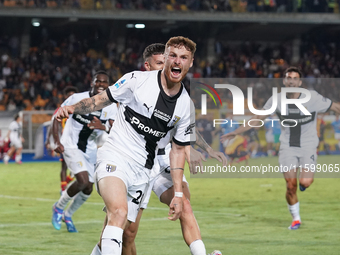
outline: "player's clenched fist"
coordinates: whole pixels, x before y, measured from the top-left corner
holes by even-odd
[[[69,114],[73,114],[74,110],[74,108],[71,104],[71,106],[64,106],[59,108],[56,114],[56,118],[59,122],[60,121],[64,118],[68,118],[69,116]]]

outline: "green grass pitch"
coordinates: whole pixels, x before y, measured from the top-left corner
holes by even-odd
[[[186,169],[191,191],[191,202],[208,252],[218,249],[224,254],[256,254],[260,255],[289,254],[309,255],[314,254],[340,254],[340,187],[338,178],[316,178],[312,186],[302,193],[298,191],[303,226],[298,231],[289,231],[287,228],[291,222],[285,199],[285,183],[283,178],[190,178]],[[102,210],[103,202],[95,191],[91,197],[75,214],[73,219],[79,233],[69,234],[64,224],[59,232],[53,228],[50,222],[52,205],[59,197],[59,162],[53,163],[25,163],[19,166],[14,164],[4,165],[0,163],[0,254],[26,254],[39,255],[54,254],[58,255],[69,254],[81,255],[90,254],[99,237],[104,217]],[[138,255],[158,255],[191,254],[182,237],[179,223],[167,220],[167,207],[159,202],[153,193],[148,208],[144,213],[136,241]],[[249,161],[249,165],[271,163],[277,164],[277,158],[260,158]],[[339,163],[339,156],[324,156],[318,158],[318,163]]]

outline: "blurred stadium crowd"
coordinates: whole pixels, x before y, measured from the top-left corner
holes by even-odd
[[[113,83],[123,74],[135,70],[143,70],[142,50],[145,46],[138,37],[132,37],[126,40],[125,48],[118,49],[116,42],[112,40],[101,41],[100,45],[105,45],[101,51],[87,40],[79,40],[72,34],[59,41],[54,41],[45,36],[38,47],[31,47],[28,53],[21,54],[19,39],[14,36],[10,38],[5,36],[0,38],[0,110],[31,110],[36,109],[55,110],[62,102],[62,90],[68,86],[75,86],[81,91],[89,89],[92,76],[95,70],[103,69],[107,70]],[[231,45],[226,42],[215,41],[215,60],[211,63],[201,54],[196,56],[194,67],[190,70],[189,78],[209,78],[213,77],[224,78],[279,78],[287,67],[291,65],[298,65],[304,73],[305,78],[310,80],[325,96],[335,100],[340,97],[335,91],[334,86],[322,86],[315,81],[319,78],[340,78],[340,48],[339,43],[322,41],[314,42],[308,39],[301,42],[300,57],[295,63],[292,54],[292,42],[285,42],[275,46],[267,44],[245,42]],[[263,97],[260,86],[257,91]],[[263,87],[263,91],[271,92],[271,90]]]
[[[201,1],[197,0],[169,0],[165,1],[155,0],[111,0],[107,1],[103,0],[96,0],[92,1],[84,0],[1,0],[1,6],[10,7],[22,7],[57,8],[71,8],[94,9],[105,9],[103,8],[134,10],[154,10],[177,11],[211,11],[234,12],[238,13],[243,12],[332,12],[339,12],[339,0],[319,0],[315,1],[307,0],[205,0]]]

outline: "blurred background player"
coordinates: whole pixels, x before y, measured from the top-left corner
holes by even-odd
[[[10,140],[10,148],[7,152],[7,153],[4,157],[4,163],[7,164],[10,159],[15,151],[16,151],[15,158],[15,162],[18,164],[22,164],[21,157],[22,159],[22,143],[24,142],[24,138],[23,138],[21,133],[22,131],[22,126],[21,124],[22,120],[18,113],[14,117],[14,121],[11,122],[9,126],[9,130],[6,137],[7,140]]]
[[[330,110],[340,113],[340,103],[333,102],[329,99],[322,96],[314,90],[310,90],[311,95],[311,99],[302,105],[313,115],[303,118],[300,117],[306,115],[294,104],[288,105],[287,116],[281,116],[281,94],[278,93],[278,100],[276,112],[280,119],[294,119],[298,123],[295,127],[293,121],[290,126],[281,126],[280,147],[279,160],[279,164],[286,169],[283,173],[286,183],[286,198],[289,210],[293,219],[291,224],[287,229],[294,230],[300,228],[301,222],[299,202],[297,195],[297,176],[299,171],[299,187],[302,192],[313,183],[314,177],[314,171],[311,170],[316,167],[317,153],[317,147],[319,143],[316,126],[317,116],[318,113],[324,113]],[[302,84],[302,74],[299,68],[294,67],[290,67],[285,70],[284,75],[283,84],[287,87],[299,88]],[[249,126],[240,126],[237,130],[222,137],[223,140],[227,140],[252,128]],[[292,99],[296,99],[301,97],[303,93],[295,92],[287,93],[287,98]],[[263,107],[264,111],[270,109],[272,105],[273,97],[270,97]],[[264,120],[269,115],[255,115],[250,119],[259,119]]]
[[[232,132],[238,128],[239,126],[236,120],[233,119],[233,114],[231,113],[227,113],[225,117],[222,116],[222,120],[224,117],[226,121],[226,123],[222,124],[220,130],[216,131],[219,132],[221,136],[228,133]],[[220,152],[225,152],[225,147],[226,149],[227,144],[223,144],[220,140]]]
[[[60,140],[59,137],[60,133],[58,129],[58,125],[53,125],[53,136],[56,146],[55,151],[63,154],[66,163],[70,170],[75,176],[76,180],[62,194],[59,200],[53,206],[52,213],[52,224],[56,230],[60,230],[62,220],[65,222],[68,232],[78,232],[74,225],[71,217],[78,208],[89,198],[93,188],[94,179],[94,169],[96,161],[97,148],[96,139],[103,131],[108,131],[104,124],[109,120],[111,127],[117,111],[117,106],[113,104],[102,109],[91,113],[82,115],[78,114],[71,115],[67,121],[62,135]],[[62,106],[73,104],[84,98],[89,98],[106,90],[109,85],[109,77],[105,71],[98,71],[94,76],[91,85],[91,91],[74,94],[65,101]],[[99,119],[101,123],[100,129],[93,130]],[[63,210],[72,199],[72,201],[66,211]]]
[[[225,142],[225,153],[230,159],[229,164],[232,165],[235,159],[239,159],[235,162],[237,163],[241,163],[239,162],[245,161],[245,164],[248,165],[248,159],[250,158],[248,150],[248,143],[247,138],[241,135],[236,135],[234,138]]]
[[[62,132],[65,126],[66,122],[67,119],[63,119],[62,122],[54,121],[54,118],[53,118],[49,127],[46,141],[45,146],[53,152],[55,148],[55,144],[53,138],[53,130],[57,130],[54,132],[58,132],[59,129]],[[67,166],[62,153],[60,153],[60,159],[61,165],[60,178],[61,192],[65,191],[66,188],[68,183],[72,181],[74,178],[70,176],[72,175],[67,175]],[[73,86],[69,86],[64,89],[63,93],[64,99],[65,100],[71,96],[75,93],[78,93],[78,89]],[[56,125],[61,125],[61,128],[57,127],[53,127]],[[54,112],[56,113],[58,109]]]

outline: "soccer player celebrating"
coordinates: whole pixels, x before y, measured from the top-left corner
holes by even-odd
[[[62,194],[59,200],[53,205],[52,224],[56,230],[60,230],[62,219],[66,224],[68,232],[77,232],[71,217],[74,213],[89,197],[92,192],[94,180],[94,168],[96,161],[97,148],[96,139],[102,131],[107,129],[104,123],[108,121],[112,124],[117,111],[116,105],[108,106],[101,109],[94,109],[86,113],[78,112],[73,113],[67,121],[60,140],[58,129],[53,129],[53,136],[56,146],[55,152],[62,153],[68,167],[75,176],[76,180]],[[64,102],[56,114],[56,118],[61,110],[83,99],[90,99],[90,97],[105,91],[109,85],[109,77],[105,71],[98,71],[94,76],[91,85],[91,92],[75,93]],[[91,128],[92,123],[97,122],[98,118],[103,123],[101,130]],[[72,201],[66,211],[63,210],[71,199]]]
[[[146,209],[151,195],[151,191],[153,190],[163,203],[169,205],[174,196],[173,185],[169,170],[169,152],[171,147],[169,143],[166,148],[159,148],[157,155],[157,160],[160,166],[153,167],[152,174],[153,178],[149,183],[148,188],[139,209],[136,220],[129,225],[124,231],[123,236],[123,244],[122,255],[136,255],[135,237],[136,237],[143,210]],[[190,199],[190,193],[185,176],[183,176],[183,198],[183,212],[180,217],[183,236],[193,255],[205,254],[205,246],[201,239],[200,231],[196,221],[189,201]],[[156,43],[150,45],[145,48],[143,55],[145,69],[148,71],[161,70],[164,65],[164,56],[165,44]],[[223,153],[213,151],[196,129],[196,144],[209,154],[213,158],[215,158],[225,165],[227,164],[227,160]],[[186,146],[186,155],[188,162],[189,160],[193,169],[196,164],[200,164],[203,157],[199,152],[195,150],[190,146]],[[91,255],[101,255],[100,242],[99,242],[92,251]],[[107,218],[106,216],[105,222],[107,222]]]
[[[9,126],[9,130],[7,134],[6,138],[10,140],[10,146],[11,146],[7,153],[4,157],[4,163],[7,164],[10,159],[16,150],[15,161],[18,164],[22,164],[21,157],[22,159],[22,142],[24,142],[24,138],[23,138],[21,133],[22,129],[21,122],[22,120],[19,114],[14,115],[14,121],[11,122]]]
[[[314,177],[314,173],[311,169],[315,169],[317,154],[317,148],[319,141],[316,128],[317,114],[332,110],[340,114],[340,104],[333,102],[329,99],[324,97],[312,90],[311,92],[311,99],[302,105],[312,114],[306,117],[297,106],[289,103],[286,110],[287,116],[282,115],[281,102],[281,93],[278,93],[278,105],[276,112],[281,120],[287,119],[296,120],[296,125],[281,127],[279,162],[282,168],[288,170],[283,172],[286,183],[286,198],[289,210],[293,219],[292,223],[289,227],[290,230],[295,230],[299,228],[301,224],[301,220],[299,210],[299,204],[296,192],[297,190],[297,175],[299,166],[301,166],[301,171],[299,177],[299,187],[302,192],[312,184]],[[294,67],[290,67],[284,73],[283,83],[286,87],[299,88],[302,84],[302,74],[298,68]],[[221,136],[222,140],[227,140],[252,128],[246,125],[240,127],[233,132]],[[291,93],[287,93],[287,98],[294,99],[303,98],[303,94],[298,92]],[[272,96],[266,103],[263,108],[265,110],[271,109],[273,98]],[[265,119],[269,115],[256,115],[251,119]]]
[[[170,152],[170,170],[174,186],[175,195],[170,204],[169,219],[176,220],[180,217],[182,210],[182,199],[183,195],[182,182],[185,159],[185,148],[194,138],[194,113],[190,112],[194,109],[192,101],[181,83],[193,63],[193,59],[197,44],[187,38],[179,36],[170,39],[166,44],[164,69],[160,71],[141,72],[137,71],[126,74],[116,83],[100,94],[89,99],[85,99],[74,105],[62,107],[56,116],[60,119],[75,113],[85,114],[102,108],[113,103],[120,103],[117,119],[104,145],[98,150],[96,170],[96,179],[97,189],[104,201],[107,210],[108,222],[103,232],[101,242],[102,254],[121,254],[123,229],[128,222],[133,222],[136,218],[140,201],[149,180],[150,170],[154,166],[157,146],[163,147],[158,143],[165,137],[169,130],[173,130],[173,145]]]

